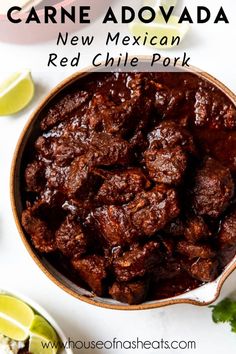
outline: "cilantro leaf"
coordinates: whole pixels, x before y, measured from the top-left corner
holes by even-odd
[[[235,333],[236,331],[236,301],[226,298],[215,306],[211,306],[213,309],[212,314],[212,318],[215,323],[223,322],[232,322],[233,324],[233,328],[235,328]]]
[[[231,329],[232,332],[236,333],[236,316],[234,319],[230,321]]]

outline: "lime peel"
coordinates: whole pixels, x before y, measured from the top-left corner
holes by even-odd
[[[54,329],[44,318],[39,315],[35,315],[34,319],[31,326],[30,331],[29,351],[35,354],[56,354],[58,350],[59,349],[53,348],[54,343],[55,345],[59,343],[59,339]],[[50,343],[53,345],[48,347],[43,348],[43,343],[48,344],[46,343]]]

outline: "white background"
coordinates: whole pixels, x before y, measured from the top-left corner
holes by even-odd
[[[29,107],[14,117],[1,117],[0,122],[0,169],[1,173],[0,198],[0,288],[9,289],[15,289],[37,301],[49,311],[61,325],[68,335],[75,340],[112,340],[114,336],[122,340],[129,340],[137,338],[149,340],[159,340],[163,338],[167,340],[196,340],[198,349],[189,352],[201,354],[210,353],[221,354],[225,352],[229,354],[235,353],[236,343],[236,334],[232,334],[227,325],[214,325],[211,320],[211,310],[207,308],[200,308],[189,305],[176,305],[172,307],[147,311],[131,312],[119,312],[102,309],[83,303],[66,294],[49,280],[45,276],[34,263],[23,246],[15,226],[11,210],[9,195],[9,182],[10,168],[13,152],[18,138],[31,112],[50,89],[68,75],[67,71],[52,71],[45,74],[42,62],[46,54],[52,49],[53,41],[39,45],[25,46],[0,44],[0,60],[2,76],[15,67],[23,65],[32,68],[33,75],[36,86],[36,95]],[[235,92],[236,86],[235,43],[233,39],[235,32],[235,21],[233,26],[227,31],[220,26],[205,26],[204,30],[194,25],[191,51],[193,64],[213,74]],[[221,296],[224,297],[236,290],[236,274],[232,274],[225,284]],[[228,1],[224,0],[224,5],[229,8],[231,3],[231,15],[235,15],[235,4],[233,0]],[[124,353],[128,351],[93,351],[91,353]],[[141,48],[138,52],[143,54],[152,53],[150,49]],[[91,33],[98,31],[96,24],[89,28]],[[171,56],[177,55],[178,49],[167,53]],[[67,48],[65,52],[69,55],[73,53],[74,49]],[[102,51],[102,31],[98,48]],[[222,44],[223,34],[227,45]],[[87,349],[78,353],[90,353]],[[81,65],[86,67],[86,59]],[[189,5],[196,2],[198,1],[190,1]],[[209,1],[205,2],[209,7]],[[178,353],[184,351],[172,351]],[[169,351],[158,351],[162,353]]]

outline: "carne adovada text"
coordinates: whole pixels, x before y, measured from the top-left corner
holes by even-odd
[[[236,216],[235,193],[236,155],[236,110],[234,104],[217,88],[192,73],[181,72],[177,73],[94,73],[84,77],[58,95],[43,114],[38,135],[27,149],[26,164],[24,171],[24,210],[22,214],[22,224],[36,250],[72,281],[99,296],[108,297],[130,304],[138,304],[145,301],[171,297],[193,289],[216,278],[236,253]]]

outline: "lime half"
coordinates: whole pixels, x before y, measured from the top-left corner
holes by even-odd
[[[0,333],[14,340],[19,341],[23,341],[27,339],[29,335],[29,329],[32,323],[34,318],[34,314],[31,308],[22,301],[10,296],[6,295],[0,295]]]
[[[34,84],[30,72],[27,70],[25,70],[20,73],[14,73],[2,83],[0,83],[0,115],[11,115],[18,112],[28,105],[32,99],[34,94]]]
[[[160,17],[158,16],[159,21],[154,23],[146,24],[139,22],[132,22],[129,27],[132,34],[137,37],[140,36],[143,43],[145,41],[146,45],[153,48],[164,49],[168,49],[174,47],[180,43],[183,39],[187,33],[189,29],[189,24],[183,23],[182,24],[178,23],[179,18],[176,16],[172,16],[167,24],[160,21]]]
[[[42,317],[38,315],[35,315],[34,320],[31,326],[30,331],[31,332],[29,344],[29,352],[33,353],[34,354],[55,354],[57,353],[59,348],[58,347],[60,342],[56,333],[52,326]]]

